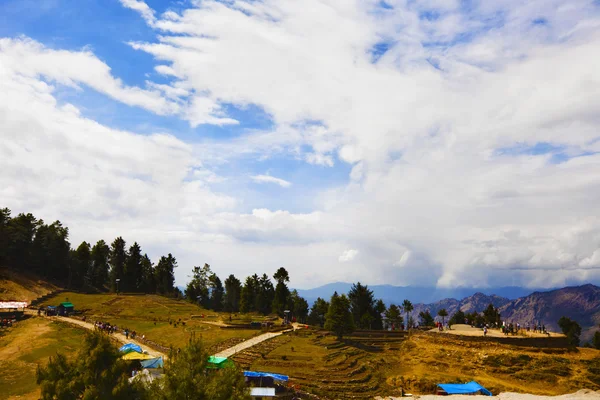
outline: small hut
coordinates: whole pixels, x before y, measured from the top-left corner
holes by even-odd
[[[58,315],[65,316],[67,316],[74,312],[74,305],[70,302],[62,302],[61,304],[57,306],[57,309]]]
[[[233,361],[225,357],[210,356],[208,360],[208,364],[207,368],[212,369],[222,369],[227,368],[235,366],[234,365]]]
[[[284,375],[266,372],[244,371],[244,374],[246,382],[249,387],[250,396],[254,399],[261,399],[273,397],[284,399],[290,399],[294,396],[293,391],[291,391],[286,387],[289,377]]]

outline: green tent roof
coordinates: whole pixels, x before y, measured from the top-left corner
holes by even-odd
[[[60,304],[62,306],[66,308],[74,308],[74,305],[70,302],[64,302]]]
[[[220,369],[228,367],[233,365],[232,361],[225,357],[210,356],[208,360],[209,366],[208,364],[208,368],[213,368]]]

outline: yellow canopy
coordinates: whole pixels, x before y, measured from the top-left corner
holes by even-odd
[[[126,354],[122,357],[122,359],[127,360],[146,360],[155,358],[156,357],[146,354],[144,354],[135,352],[131,352]]]

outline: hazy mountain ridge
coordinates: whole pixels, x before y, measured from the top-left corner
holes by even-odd
[[[509,286],[511,287],[485,288],[470,288],[466,287],[452,288],[421,287],[405,286],[378,285],[367,285],[373,291],[376,298],[381,299],[387,304],[400,304],[404,299],[408,299],[414,304],[431,304],[448,299],[463,299],[471,296],[475,293],[481,293],[488,296],[494,295],[509,299],[515,299],[526,296],[536,291],[542,291],[545,289],[528,288]],[[319,297],[329,300],[335,290],[339,293],[348,293],[352,285],[351,283],[337,282],[310,289],[298,289],[299,294],[303,297],[310,303],[314,302]]]
[[[462,300],[450,299],[446,299],[430,304],[424,304],[420,303],[414,305],[413,317],[417,318],[419,313],[428,309],[432,315],[436,316],[438,311],[444,308],[450,317],[460,309],[465,313],[482,312],[490,303],[499,308],[511,302],[511,300],[507,298],[495,295],[488,295],[478,292],[471,296],[463,298]]]
[[[450,316],[460,309],[465,312],[482,312],[490,303],[499,308],[502,319],[508,322],[519,323],[524,327],[528,324],[541,323],[548,329],[555,332],[560,331],[557,323],[561,316],[565,316],[575,320],[582,326],[582,342],[588,341],[598,329],[600,324],[600,287],[590,284],[581,286],[567,287],[545,292],[535,292],[527,296],[513,300],[493,295],[489,296],[482,293],[476,293],[459,301],[455,299],[446,299],[430,304],[416,304],[412,316],[417,318],[419,312],[429,310],[434,317],[440,309],[445,308]]]
[[[582,338],[586,342],[600,326],[600,287],[590,284],[581,286],[567,287],[547,292],[536,292],[526,297],[517,299],[506,304],[500,308],[501,316],[509,321],[520,322],[522,325],[539,321],[552,331],[559,331],[557,324],[559,317],[566,316],[575,320],[583,327]]]
[[[588,341],[600,325],[600,287],[591,284],[567,287],[557,289],[539,290],[516,287],[509,287],[490,289],[464,288],[444,289],[421,287],[399,287],[388,285],[369,285],[376,298],[381,298],[387,305],[394,304],[400,305],[406,298],[414,303],[414,310],[411,314],[417,321],[419,312],[429,310],[434,317],[440,309],[445,308],[450,318],[459,309],[466,313],[483,311],[490,303],[499,309],[503,320],[520,324],[524,326],[535,322],[543,324],[551,331],[559,331],[557,324],[559,317],[566,316],[575,320],[582,326],[582,342]],[[328,300],[334,292],[347,293],[353,284],[338,282],[307,290],[298,290],[299,294],[312,303],[318,296]],[[440,296],[453,293],[457,295]]]

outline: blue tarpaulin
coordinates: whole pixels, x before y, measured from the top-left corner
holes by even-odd
[[[287,382],[289,380],[289,376],[265,372],[245,371],[244,372],[244,376],[247,377],[257,378],[266,377],[270,377],[276,380],[283,381]]]
[[[126,354],[133,351],[140,353],[142,353],[143,352],[141,347],[138,345],[131,343],[127,343],[120,348],[119,351]]]
[[[437,386],[444,390],[447,394],[451,395],[458,394],[471,394],[480,393],[484,395],[492,396],[492,393],[476,382],[472,381],[464,384],[438,384]]]
[[[163,368],[164,365],[162,357],[160,357],[153,359],[140,361],[143,368],[150,368],[148,369],[157,368]]]

